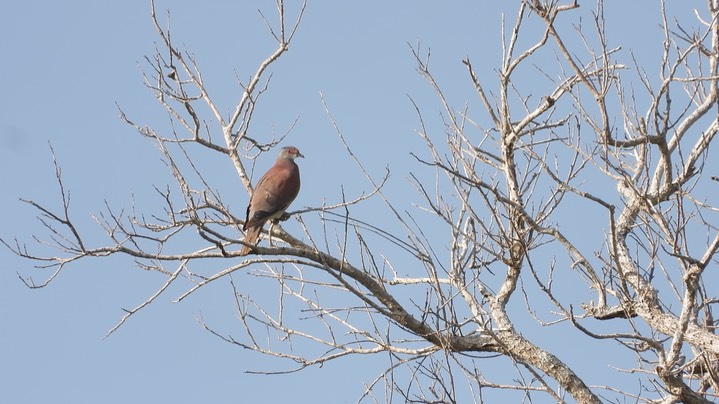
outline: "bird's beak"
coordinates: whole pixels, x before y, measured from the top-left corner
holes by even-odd
[[[305,157],[302,153],[298,152],[296,157],[300,157],[303,158]]]

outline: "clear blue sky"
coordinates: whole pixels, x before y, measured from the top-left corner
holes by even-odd
[[[354,402],[368,383],[385,367],[384,357],[346,359],[291,375],[269,377],[246,374],[245,370],[278,370],[292,367],[225,344],[204,331],[193,318],[200,316],[230,334],[236,326],[229,282],[219,281],[179,304],[169,303],[183,291],[174,289],[134,317],[111,338],[102,338],[127,309],[143,301],[165,281],[161,276],[139,270],[127,259],[89,260],[70,267],[46,289],[29,291],[19,280],[16,273],[42,280],[48,273],[31,269],[31,263],[0,250],[0,403],[117,403],[200,402],[217,403],[310,401],[321,403]],[[102,236],[90,215],[101,211],[105,199],[116,207],[129,207],[133,199],[146,208],[158,203],[151,188],[171,181],[155,147],[118,119],[117,102],[137,123],[166,126],[167,116],[144,86],[140,68],[158,40],[150,20],[148,2],[48,1],[9,1],[0,6],[0,72],[3,79],[0,106],[0,235],[27,241],[42,230],[33,210],[18,201],[19,196],[57,207],[58,196],[48,144],[52,141],[71,195],[73,212],[84,232]],[[506,10],[508,21],[514,21],[516,2],[484,1],[374,1],[352,2],[311,0],[291,50],[274,66],[271,86],[256,117],[255,133],[283,132],[300,117],[288,143],[296,144],[307,158],[301,163],[304,179],[298,207],[338,201],[342,185],[356,195],[370,187],[344,155],[321,104],[320,91],[360,157],[371,160],[370,171],[378,177],[388,165],[393,171],[393,185],[397,198],[413,190],[406,179],[412,162],[409,151],[422,151],[422,141],[412,133],[418,124],[407,95],[414,97],[434,116],[440,111],[432,90],[416,72],[408,42],[432,48],[432,69],[457,106],[475,97],[461,60],[469,55],[487,81],[493,80],[500,53],[500,13]],[[228,112],[240,93],[234,75],[247,79],[261,59],[274,49],[256,9],[274,19],[274,2],[159,1],[158,10],[171,10],[174,39],[195,54],[211,92]],[[641,61],[658,57],[643,41],[659,35],[657,13],[646,15],[645,26],[628,36],[610,36],[611,41],[636,50]],[[625,28],[634,12],[656,9],[654,1],[624,2],[608,1],[608,22]],[[242,212],[247,200],[229,164],[227,168],[226,195],[235,212]],[[244,292],[261,295],[276,293],[276,286],[265,286],[239,273],[234,278],[239,285],[260,285]],[[590,24],[593,4],[581,4],[572,22]],[[296,3],[288,0],[289,15],[295,15]],[[269,157],[257,164],[272,164]]]

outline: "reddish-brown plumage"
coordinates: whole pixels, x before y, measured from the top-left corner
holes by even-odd
[[[293,160],[298,157],[304,157],[296,147],[289,146],[282,148],[274,165],[259,180],[248,205],[246,218],[243,228],[246,233],[244,242],[250,245],[242,247],[240,255],[248,255],[252,250],[252,246],[256,245],[263,226],[269,220],[275,220],[280,218],[298,194],[300,187],[300,177],[299,168]]]

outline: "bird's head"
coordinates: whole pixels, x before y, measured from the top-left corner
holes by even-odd
[[[291,160],[291,161],[298,157],[304,158],[304,157],[296,147],[292,146],[287,146],[282,148],[278,157],[278,158],[282,159]]]

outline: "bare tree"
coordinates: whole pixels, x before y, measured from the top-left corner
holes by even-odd
[[[282,1],[277,2],[277,18],[265,20],[277,47],[242,86],[240,99],[227,117],[206,89],[199,67],[191,55],[178,48],[152,8],[152,20],[161,40],[157,53],[147,59],[146,85],[172,117],[174,127],[168,134],[136,123],[123,113],[121,117],[141,134],[156,141],[176,182],[157,191],[165,205],[162,214],[127,214],[108,208],[96,218],[108,235],[107,245],[94,248],[76,228],[58,166],[61,200],[59,212],[31,200],[49,234],[35,239],[63,252],[61,256],[39,254],[19,242],[2,241],[17,254],[55,271],[41,284],[21,276],[30,288],[44,287],[69,265],[87,257],[127,256],[143,268],[164,274],[168,279],[153,295],[123,316],[110,334],[182,277],[192,283],[178,302],[216,279],[231,281],[243,334],[237,338],[202,323],[208,331],[231,344],[289,361],[291,372],[350,355],[386,354],[387,370],[368,382],[360,401],[453,402],[501,397],[519,402],[548,397],[559,402],[710,402],[717,398],[719,341],[711,309],[717,304],[716,255],[719,245],[716,196],[719,185],[706,167],[719,125],[718,91],[719,79],[719,0],[709,0],[693,21],[676,21],[661,2],[663,55],[657,66],[641,66],[618,44],[609,44],[602,0],[597,1],[591,28],[561,29],[558,21],[571,22],[578,2],[524,0],[503,34],[502,55],[492,76],[466,58],[467,84],[473,86],[480,108],[455,107],[433,76],[428,50],[412,47],[419,72],[436,92],[443,121],[428,122],[429,114],[415,103],[419,130],[427,150],[413,151],[418,169],[412,177],[417,190],[419,213],[396,205],[383,190],[385,178],[373,178],[346,141],[340,122],[331,121],[347,152],[374,187],[369,193],[289,213],[302,225],[303,234],[288,234],[280,224],[271,227],[251,257],[239,257],[243,242],[241,213],[228,209],[207,175],[193,164],[193,152],[202,148],[230,161],[249,194],[253,189],[247,170],[257,156],[273,148],[283,138],[259,139],[252,137],[252,114],[268,84],[267,68],[286,52],[303,17],[304,5],[288,14]],[[586,360],[610,366],[640,387],[632,391],[625,385],[592,385],[557,352],[543,347],[524,325],[532,320],[563,340],[568,333],[590,353],[608,345],[636,359],[631,369],[588,354]],[[231,273],[247,270],[280,287],[272,302],[234,288]],[[379,199],[396,219],[395,224],[370,223],[352,215],[352,210],[370,199]],[[193,271],[194,264],[220,258],[225,267],[208,277]],[[539,96],[524,90],[540,76],[548,90]],[[572,49],[566,37],[579,35],[586,47]],[[512,372],[488,372],[487,362]],[[176,252],[191,239],[195,249]],[[536,38],[527,33],[528,27],[541,28]],[[598,243],[590,242],[589,233],[602,235]]]

